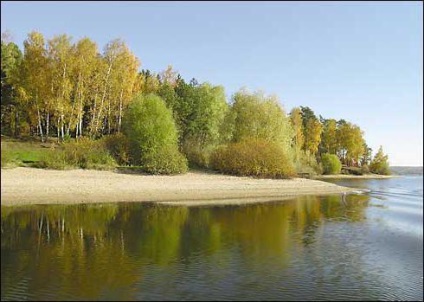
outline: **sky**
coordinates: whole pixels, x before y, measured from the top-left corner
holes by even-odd
[[[121,37],[141,62],[141,67],[158,73],[171,64],[187,81],[194,77],[199,81],[224,86],[229,101],[233,93],[244,87],[251,91],[261,90],[268,94],[276,94],[287,112],[298,106],[306,106],[325,118],[344,119],[361,127],[368,145],[376,152],[381,144],[389,159],[390,165],[423,166],[423,2],[209,2],[37,2],[23,2],[1,1],[1,32],[11,32],[12,41],[23,49],[23,42],[31,30],[40,31],[48,39],[59,34],[69,34],[75,41],[88,36],[102,49],[109,41]]]

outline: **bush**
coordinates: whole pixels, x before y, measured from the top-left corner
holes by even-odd
[[[75,164],[71,164],[67,161],[67,157],[66,154],[64,150],[59,149],[57,150],[52,150],[52,152],[44,154],[39,162],[35,163],[34,167],[39,168],[43,168],[61,170],[76,168]]]
[[[131,160],[130,159],[129,144],[129,140],[125,135],[121,133],[117,133],[117,134],[107,136],[103,139],[106,147],[109,152],[113,157],[118,164],[121,165],[129,165]]]
[[[178,174],[187,172],[187,160],[176,148],[170,147],[160,149],[157,153],[144,154],[143,158],[144,158],[143,170],[149,173],[154,174]]]
[[[368,165],[365,164],[361,166],[361,170],[362,174],[369,174],[370,172]]]
[[[130,164],[142,166],[149,173],[158,173],[165,174],[182,173],[187,171],[187,159],[178,151],[178,133],[173,119],[171,110],[167,108],[163,100],[155,94],[150,94],[146,96],[142,95],[137,96],[132,102],[126,111],[123,122],[123,126],[124,134],[128,137],[129,145]]]
[[[308,173],[312,175],[319,175],[323,173],[323,171],[322,164],[317,162],[316,157],[308,151],[301,150],[299,155],[296,161],[295,162],[296,168],[296,172],[299,173]]]
[[[342,166],[340,161],[337,155],[333,154],[325,153],[326,154],[322,154],[321,158],[323,170],[324,175],[325,174],[340,174]]]
[[[353,175],[363,175],[363,173],[362,168],[356,167],[348,167],[346,166],[342,168],[342,174]]]
[[[68,142],[63,144],[61,148],[45,154],[42,159],[37,165],[38,167],[56,169],[76,168],[108,170],[116,167],[116,162],[109,153],[106,148],[104,141],[100,140],[94,141],[87,138],[82,138],[77,141]]]
[[[372,163],[370,166],[370,171],[373,173],[381,175],[390,175],[391,173],[388,163]]]
[[[210,163],[213,168],[221,172],[231,174],[245,176],[252,176],[274,178],[287,178],[295,176],[294,168],[288,157],[281,146],[277,144],[263,140],[255,139],[250,139],[235,143],[231,143],[225,146],[220,147],[211,154]]]
[[[201,147],[199,143],[189,139],[184,142],[182,149],[188,160],[188,162],[191,167],[198,168],[209,168],[210,164],[210,157],[212,150],[214,150],[213,146],[203,147]]]

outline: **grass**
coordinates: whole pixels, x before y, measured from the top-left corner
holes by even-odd
[[[2,138],[1,145],[1,166],[2,168],[22,166],[25,167],[31,167],[38,162],[43,158],[50,155],[54,150],[53,148],[50,148],[43,144],[30,141],[25,142],[23,141],[7,140],[9,139]]]
[[[2,137],[1,146],[1,168],[25,167],[29,167],[55,169],[64,169],[81,168],[86,169],[109,170],[116,167],[116,163],[102,142],[98,141],[91,141],[87,139],[76,142],[76,141],[60,144],[55,144],[54,142],[44,143],[39,142],[28,139],[24,140],[19,140]]]

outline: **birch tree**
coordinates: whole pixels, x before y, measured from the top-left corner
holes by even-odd
[[[48,41],[48,58],[50,66],[50,79],[49,83],[51,88],[51,92],[52,98],[48,110],[52,107],[55,117],[55,124],[56,124],[58,140],[65,137],[65,124],[68,123],[67,132],[68,136],[73,113],[75,106],[74,102],[71,102],[71,93],[72,89],[71,78],[73,71],[73,58],[71,50],[72,46],[70,37],[66,35],[59,35]],[[50,110],[46,111],[47,132],[49,128]],[[48,131],[46,135],[48,136]]]
[[[74,59],[73,80],[73,94],[74,98],[73,103],[74,108],[73,112],[74,114],[68,124],[68,129],[75,125],[75,138],[82,136],[84,132],[83,130],[84,126],[83,122],[84,114],[90,114],[84,111],[84,107],[90,105],[90,101],[94,98],[95,89],[96,71],[96,65],[98,61],[98,52],[97,45],[88,38],[82,38],[77,44],[73,46],[72,51]]]
[[[290,114],[290,118],[291,124],[293,128],[294,133],[293,140],[293,144],[296,151],[296,155],[299,155],[304,143],[303,126],[302,121],[302,117],[300,108],[296,107],[291,110]]]
[[[51,97],[51,90],[49,86],[49,69],[44,37],[41,33],[34,31],[28,34],[28,38],[24,42],[24,57],[22,63],[21,73],[19,81],[21,85],[19,91],[19,97],[28,108],[33,107],[37,117],[38,131],[42,142],[44,142],[45,127],[43,127],[43,113],[48,109],[48,101]]]
[[[111,73],[111,87],[109,97],[108,126],[108,133],[109,135],[113,129],[120,133],[121,128],[123,111],[128,105],[136,90],[136,85],[137,73],[140,63],[136,57],[128,48],[125,44],[122,44],[120,48],[118,48],[115,66]]]
[[[308,107],[301,107],[302,119],[303,123],[304,137],[304,150],[309,152],[314,155],[317,153],[319,144],[321,140],[322,126],[312,110]]]
[[[338,146],[337,141],[337,121],[334,119],[324,119],[323,126],[323,130],[321,136],[321,145],[322,153],[326,153],[335,154],[337,153]]]

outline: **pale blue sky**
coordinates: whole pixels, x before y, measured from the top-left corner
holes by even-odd
[[[357,124],[364,130],[366,140],[375,152],[381,143],[392,165],[423,165],[423,2],[87,2],[13,2],[1,1],[1,28],[12,33],[14,42],[23,48],[23,41],[31,30],[41,31],[47,38],[64,33],[74,36],[74,41],[84,36],[96,41],[100,49],[113,38],[123,38],[142,63],[142,67],[158,72],[170,64],[187,80],[195,77],[200,82],[206,81],[225,87],[228,97],[243,86],[251,90],[261,89],[270,94],[277,94],[287,112],[296,106],[310,106],[316,114],[327,118],[344,119]]]

